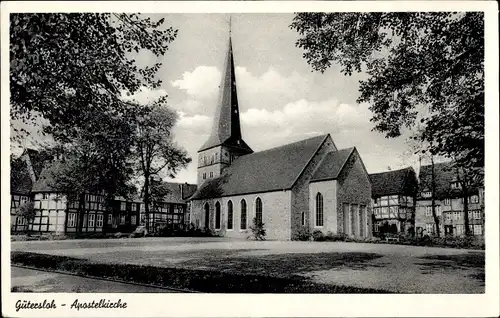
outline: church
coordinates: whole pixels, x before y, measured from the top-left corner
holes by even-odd
[[[229,45],[221,81],[219,99],[210,136],[198,152],[198,188],[190,199],[191,211],[190,215],[191,223],[202,228],[208,228],[222,236],[240,238],[245,238],[251,235],[250,227],[254,219],[263,221],[267,239],[282,240],[293,240],[300,232],[320,230],[324,233],[343,234],[359,237],[368,237],[372,236],[371,197],[372,191],[369,175],[356,148],[338,149],[329,133],[255,153],[244,140],[241,132],[236,80],[231,38],[229,38]]]

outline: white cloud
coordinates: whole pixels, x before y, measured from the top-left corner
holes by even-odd
[[[139,89],[139,91],[134,94],[127,96],[126,93],[122,93],[122,99],[126,101],[131,101],[136,102],[140,104],[146,104],[151,103],[157,100],[161,97],[167,95],[167,91],[163,89],[151,89],[147,87],[143,86]]]
[[[195,98],[209,98],[217,94],[221,78],[221,73],[216,67],[212,66],[206,66],[202,65],[197,67],[191,72],[184,72],[181,78],[170,82],[172,86],[186,91],[187,94]]]

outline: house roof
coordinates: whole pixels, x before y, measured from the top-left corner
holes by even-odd
[[[327,153],[316,170],[313,174],[311,181],[332,180],[337,179],[344,166],[348,159],[355,149],[354,146],[350,148],[343,149],[336,151],[334,151]]]
[[[192,184],[182,183],[167,182],[163,182],[163,185],[166,189],[168,193],[163,197],[163,202],[176,203],[185,203],[188,198],[196,191],[197,186]]]
[[[45,151],[40,151],[32,149],[26,149],[26,153],[29,157],[32,166],[37,180],[40,176],[45,166],[53,160],[53,156],[48,153]]]
[[[56,183],[54,179],[53,172],[57,171],[60,167],[60,161],[55,161],[50,164],[47,164],[41,171],[37,180],[33,185],[32,191],[35,192],[52,192],[50,191],[56,192],[62,189],[58,189]]]
[[[14,158],[11,160],[10,183],[10,189],[11,193],[24,194],[30,194],[33,184],[29,173],[28,168],[25,162],[22,158]]]
[[[208,180],[202,184],[191,199],[199,199],[249,193],[263,192],[290,189],[293,185],[313,156],[328,136],[329,135],[322,135],[271,149],[242,156],[235,160],[224,172],[222,176],[217,178]]]
[[[434,169],[436,186],[435,197],[437,199],[442,199],[452,197],[458,197],[461,195],[461,191],[458,189],[451,189],[451,183],[458,180],[456,171],[453,167],[453,162],[445,162],[443,163],[434,163]],[[420,168],[419,176],[420,182],[420,189],[419,198],[422,192],[431,191],[432,171],[432,165],[425,165]],[[472,187],[468,190],[470,194],[478,194],[478,187]]]
[[[372,197],[374,198],[388,195],[401,194],[414,194],[416,188],[418,184],[413,168],[409,167],[401,169],[389,171],[378,173],[370,174],[370,178],[372,185]],[[414,184],[414,187],[409,187],[410,183]]]

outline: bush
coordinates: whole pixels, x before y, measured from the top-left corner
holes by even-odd
[[[251,231],[252,231],[252,235],[255,240],[265,240],[266,232],[266,230],[264,226],[265,225],[261,220],[257,220],[257,218],[255,218],[253,219],[253,223],[250,227]]]
[[[314,242],[315,241],[325,241],[325,237],[322,231],[318,230],[315,230],[312,234]]]
[[[308,228],[302,226],[295,235],[292,239],[292,240],[299,241],[310,241],[311,239],[311,234]]]

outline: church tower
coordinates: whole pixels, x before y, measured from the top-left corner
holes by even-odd
[[[222,171],[234,161],[238,157],[243,155],[252,153],[253,151],[243,140],[241,134],[236,82],[233,54],[232,49],[231,35],[230,33],[228,49],[221,81],[219,88],[219,102],[217,106],[210,136],[203,146],[198,150],[198,184],[200,185],[207,180],[215,178],[221,175]]]

